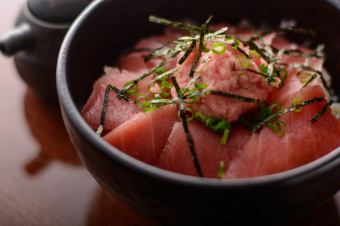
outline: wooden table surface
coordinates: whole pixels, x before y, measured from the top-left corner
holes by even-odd
[[[99,186],[82,165],[71,144],[64,128],[58,107],[44,103],[19,78],[11,60],[0,56],[0,102],[1,106],[0,123],[0,226],[14,226],[18,225],[39,226],[54,226],[112,225],[117,226],[142,225],[156,225],[151,221],[146,219],[117,200]],[[307,216],[300,217],[294,225],[305,226],[340,226],[340,195],[339,195]],[[24,0],[0,0],[0,34],[4,32],[11,27],[17,13]]]

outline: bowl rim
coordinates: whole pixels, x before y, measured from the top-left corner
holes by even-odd
[[[59,54],[57,68],[57,75],[56,79],[59,103],[64,112],[63,117],[67,117],[69,121],[81,135],[106,156],[114,159],[129,168],[147,175],[153,177],[169,182],[178,183],[188,186],[201,186],[219,188],[228,188],[244,186],[253,186],[264,185],[292,181],[298,181],[317,176],[327,172],[334,167],[340,164],[340,146],[322,157],[309,163],[290,170],[269,175],[249,178],[221,179],[213,178],[201,178],[194,176],[185,175],[169,171],[147,164],[128,155],[116,148],[110,145],[101,138],[99,138],[82,117],[75,104],[72,98],[68,84],[67,78],[68,56],[68,51],[77,32],[87,18],[96,12],[97,9],[112,2],[112,0],[95,0],[80,14],[67,33],[64,40]]]

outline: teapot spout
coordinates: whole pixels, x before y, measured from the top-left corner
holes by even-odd
[[[34,35],[32,29],[30,25],[26,23],[23,23],[0,37],[0,52],[4,55],[8,56],[12,56],[21,51],[33,46],[35,40]]]

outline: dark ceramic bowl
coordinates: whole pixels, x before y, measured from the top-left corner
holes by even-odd
[[[215,15],[215,21],[227,21],[236,22],[243,18],[247,18],[256,24],[263,22],[276,26],[282,18],[296,19],[301,26],[313,29],[318,32],[319,41],[327,45],[327,69],[334,75],[340,74],[340,22],[340,12],[336,2],[317,0],[304,1],[294,0],[273,1],[267,0],[248,1],[210,0],[202,5],[199,1],[177,0],[158,0],[140,1],[118,0],[99,0],[90,5],[72,26],[63,44],[58,63],[57,82],[60,101],[66,126],[82,160],[93,176],[116,196],[143,213],[168,224],[193,225],[239,222],[244,220],[279,219],[316,207],[336,193],[340,187],[340,148],[318,160],[293,170],[269,176],[247,179],[228,180],[204,179],[176,174],[153,167],[137,160],[112,147],[96,136],[80,115],[80,111],[91,91],[93,82],[101,75],[104,65],[113,65],[118,56],[138,39],[161,31],[161,26],[149,24],[147,20],[149,13],[177,19],[192,18],[201,21],[209,14]],[[339,91],[339,77],[334,77],[334,88]]]

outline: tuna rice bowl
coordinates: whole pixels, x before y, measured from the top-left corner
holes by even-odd
[[[278,29],[255,28],[248,24],[236,26],[225,23],[214,24],[210,16],[201,24],[174,21],[150,15],[149,21],[167,26],[163,34],[148,37],[140,40],[129,53],[122,55],[116,67],[104,66],[104,75],[95,82],[92,93],[82,110],[82,116],[93,130],[108,143],[136,159],[163,169],[182,174],[201,177],[226,179],[231,178],[247,178],[268,175],[292,169],[313,161],[329,153],[340,145],[340,123],[337,117],[336,99],[331,90],[329,77],[323,66],[325,58],[322,45],[310,47],[290,41],[286,35],[292,33],[307,37],[315,35],[312,31],[302,29],[291,23],[284,23]]]

